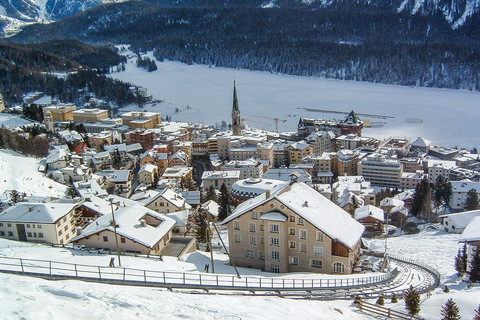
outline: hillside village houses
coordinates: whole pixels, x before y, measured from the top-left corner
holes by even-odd
[[[207,125],[163,120],[160,112],[130,111],[113,118],[105,107],[79,108],[72,104],[50,103],[43,107],[46,128],[55,134],[49,156],[41,162],[39,169],[50,177],[71,187],[67,201],[73,207],[71,222],[61,222],[62,235],[55,226],[57,214],[46,210],[52,232],[38,232],[38,225],[45,224],[31,220],[31,215],[13,218],[20,211],[3,211],[0,216],[11,220],[3,222],[2,236],[19,239],[19,229],[23,240],[65,244],[75,237],[75,243],[110,249],[112,234],[109,224],[109,197],[117,194],[116,209],[122,222],[140,233],[124,233],[123,250],[161,255],[162,248],[170,242],[173,232],[188,233],[185,222],[194,212],[194,208],[204,204],[206,191],[212,186],[218,191],[224,183],[239,205],[223,223],[228,229],[230,248],[236,264],[276,272],[305,271],[329,273],[351,273],[359,254],[359,244],[364,228],[355,218],[362,222],[371,231],[382,233],[384,222],[402,227],[407,221],[413,190],[418,182],[426,178],[433,184],[440,175],[452,182],[453,192],[450,204],[453,211],[463,210],[466,194],[472,188],[480,192],[480,156],[472,152],[436,146],[424,138],[391,137],[381,140],[362,136],[362,129],[367,126],[353,110],[336,121],[300,118],[296,132],[280,133],[253,129],[244,125],[234,83],[231,130],[219,130]],[[387,188],[403,192],[391,198],[377,199],[380,190]],[[61,202],[47,202],[45,206],[55,207]],[[129,205],[144,213],[132,214]],[[211,205],[213,211],[218,217],[218,206]],[[21,224],[25,225],[25,237],[22,230]],[[200,190],[192,191],[197,184]],[[338,230],[350,230],[345,234]],[[379,208],[372,207],[380,202]]]

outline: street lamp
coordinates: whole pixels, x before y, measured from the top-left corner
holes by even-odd
[[[113,207],[113,198],[110,198],[110,203],[112,215],[112,219],[114,232],[115,236],[116,247],[118,259],[118,263],[120,267],[121,266],[120,253],[118,242],[117,231],[116,232],[117,225],[115,219]]]

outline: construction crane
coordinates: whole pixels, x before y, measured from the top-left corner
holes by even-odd
[[[283,124],[284,123],[288,120],[278,118],[276,117],[270,117],[257,115],[249,114],[245,114],[245,115],[253,117],[261,118],[265,119],[272,120],[275,122],[275,132],[278,133],[278,123],[280,120]]]
[[[267,126],[271,124],[269,123],[267,123],[255,120],[242,117],[241,119],[242,127],[244,127],[244,123],[247,122],[252,122],[265,125]]]

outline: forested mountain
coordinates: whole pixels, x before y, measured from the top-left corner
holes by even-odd
[[[25,93],[36,91],[41,91],[64,102],[80,102],[85,89],[99,99],[104,99],[118,105],[129,103],[139,103],[137,96],[129,90],[131,84],[112,79],[102,74],[108,71],[108,67],[124,63],[126,59],[119,55],[114,47],[88,45],[77,41],[52,41],[52,42],[29,45],[8,44],[0,42],[0,92],[8,105],[21,102]],[[57,73],[66,74],[60,78]]]
[[[75,39],[92,42],[106,42],[130,44],[138,51],[153,50],[158,60],[167,59],[233,68],[241,68],[289,74],[405,85],[480,90],[480,19],[478,14],[472,15],[460,28],[453,28],[453,24],[445,19],[444,11],[432,7],[427,15],[420,14],[420,9],[413,15],[405,10],[398,11],[400,0],[383,1],[371,0],[351,0],[313,1],[309,4],[293,0],[278,0],[262,7],[257,0],[228,0],[221,5],[209,6],[214,0],[186,1],[172,6],[165,2],[151,0],[150,3],[138,1],[99,6],[49,25],[30,25],[10,41],[28,42],[43,41],[54,39]],[[404,8],[417,4],[413,1],[403,0]],[[423,4],[428,12],[427,0]]]

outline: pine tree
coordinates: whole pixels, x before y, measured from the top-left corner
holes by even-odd
[[[441,312],[442,318],[442,320],[457,320],[461,319],[460,312],[460,310],[456,304],[452,299],[448,299],[446,303],[442,308]]]
[[[207,190],[206,197],[206,201],[212,200],[216,202],[217,201],[216,192],[215,194],[215,189],[212,184]]]
[[[479,309],[474,310],[475,314],[473,319],[471,320],[480,320],[480,304],[478,308]]]
[[[417,216],[421,218],[425,218],[430,217],[431,209],[431,198],[432,198],[430,185],[427,179],[425,177],[421,182],[417,184],[412,204],[410,211],[413,216]]]
[[[474,283],[475,282],[480,282],[480,255],[479,250],[477,250],[473,252],[472,257],[470,264],[470,269],[468,272],[468,274],[470,278],[470,282]]]
[[[218,217],[219,221],[222,221],[231,214],[232,210],[231,205],[231,199],[226,186],[224,182],[220,188],[219,207],[219,213]]]
[[[458,273],[459,276],[461,276],[465,274],[466,272],[466,267],[463,263],[464,260],[462,255],[462,251],[459,249],[456,257],[455,258],[455,269]]]
[[[478,197],[477,191],[476,189],[473,189],[469,190],[466,196],[466,198],[464,208],[467,211],[476,210],[480,208],[479,198]]]
[[[196,213],[194,217],[194,221],[195,225],[194,228],[195,236],[197,243],[206,243],[208,239],[207,235],[208,229],[208,223],[207,214],[208,214],[205,210],[201,209],[199,209]]]
[[[418,292],[412,287],[414,286],[410,286],[410,287],[405,294],[404,298],[405,304],[405,306],[411,316],[413,316],[419,313],[420,311],[420,296]]]

